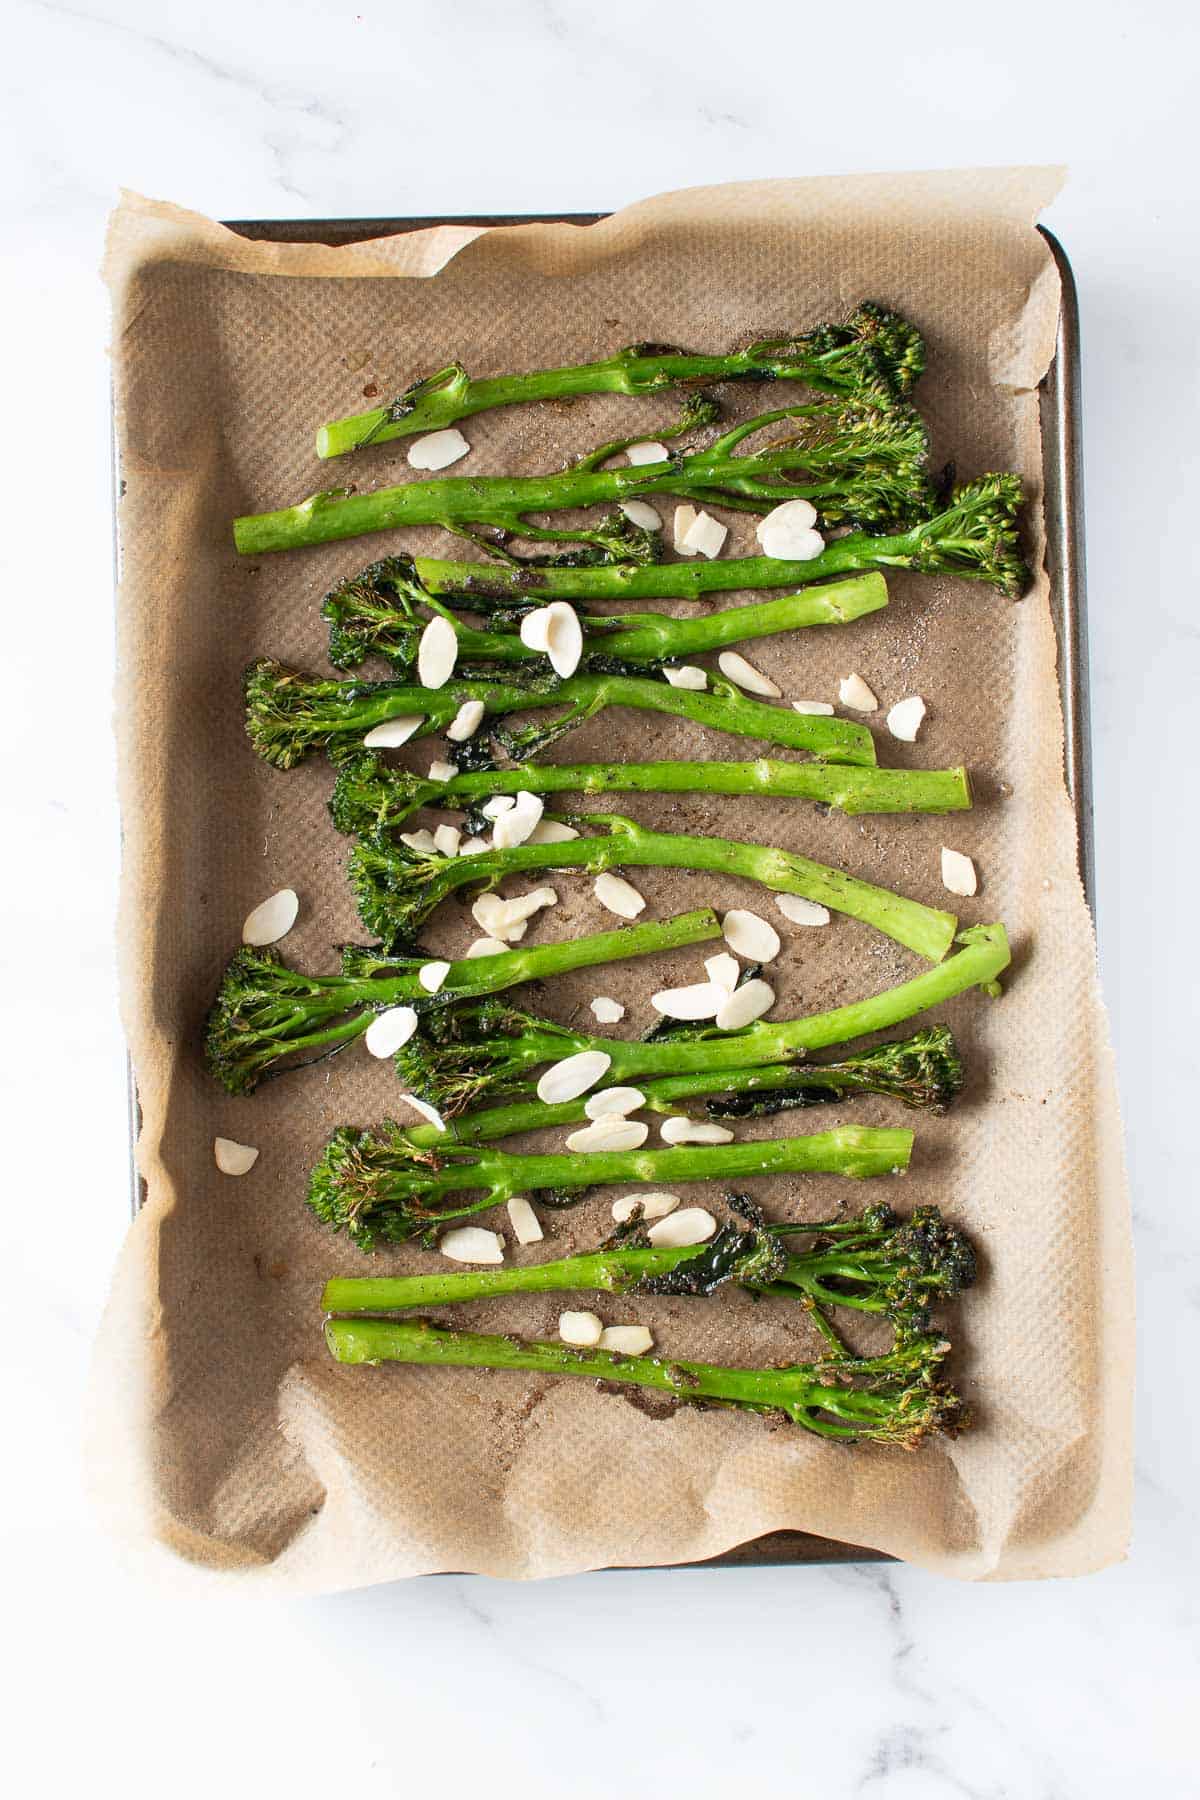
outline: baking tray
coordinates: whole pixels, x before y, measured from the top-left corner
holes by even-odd
[[[1056,236],[1039,226],[1060,273],[1061,302],[1055,354],[1040,387],[1047,570],[1050,584],[1050,605],[1058,643],[1058,677],[1064,724],[1064,777],[1075,815],[1081,880],[1093,919],[1096,912],[1081,432],[1081,371],[1077,288],[1069,260]],[[539,223],[594,225],[606,212],[321,220],[226,220],[227,228],[246,238],[276,242],[314,242],[337,246],[446,225],[487,227]],[[877,1551],[794,1530],[767,1534],[700,1563],[678,1564],[671,1567],[754,1567],[894,1560]],[[133,1064],[127,1061],[132,1208],[135,1214],[145,1200],[145,1185],[135,1165],[140,1115]],[[119,575],[119,541],[116,524],[121,481],[113,431],[114,565]]]

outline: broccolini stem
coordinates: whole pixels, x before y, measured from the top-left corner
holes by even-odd
[[[953,944],[957,918],[789,851],[718,838],[657,833],[617,815],[600,815],[589,822],[607,827],[608,835],[546,844],[525,844],[463,857],[446,857],[379,840],[359,842],[350,856],[350,876],[364,924],[386,942],[408,939],[443,899],[458,887],[479,882],[493,886],[510,873],[581,868],[592,874],[618,867],[672,867],[736,875],[759,883],[776,892],[795,894],[869,924],[929,961],[939,962]]]
[[[950,1346],[940,1339],[912,1339],[883,1358],[822,1361],[779,1368],[752,1369],[576,1348],[560,1343],[443,1329],[423,1320],[329,1319],[324,1327],[327,1345],[337,1361],[348,1364],[400,1363],[536,1371],[656,1389],[681,1403],[711,1403],[763,1413],[782,1411],[796,1424],[828,1438],[892,1443],[910,1449],[933,1430],[954,1431],[962,1421],[959,1403],[937,1382],[937,1372]]]

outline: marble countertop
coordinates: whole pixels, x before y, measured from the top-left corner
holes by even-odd
[[[1200,34],[1194,9],[1050,8],[1013,0],[1000,18],[921,7],[911,27],[881,0],[861,0],[851,20],[767,0],[748,16],[711,4],[425,1],[358,12],[320,0],[192,7],[175,0],[14,1],[6,11],[3,285],[7,517],[0,550],[8,608],[6,841],[20,848],[0,896],[7,1023],[0,1054],[10,1135],[6,1216],[8,1324],[0,1347],[15,1464],[0,1494],[0,1554],[16,1707],[3,1746],[16,1791],[57,1796],[117,1780],[128,1799],[327,1791],[598,1797],[626,1788],[703,1797],[736,1791],[947,1800],[1108,1800],[1138,1786],[1163,1797],[1197,1792],[1192,1720],[1197,1689],[1196,1425],[1179,1376],[1196,1365],[1200,1237],[1187,1120],[1195,1103],[1196,985],[1186,895],[1199,872],[1191,781],[1200,660],[1193,516],[1200,253],[1195,227],[1195,71]],[[124,1569],[88,1514],[78,1468],[89,1344],[125,1221],[125,1078],[110,934],[119,862],[110,705],[111,601],[106,299],[96,274],[106,216],[120,184],[222,217],[308,217],[604,209],[666,188],[770,174],[1069,160],[1073,180],[1047,218],[1073,258],[1082,300],[1101,960],[1118,1046],[1137,1228],[1142,1329],[1136,1537],[1124,1565],[1077,1582],[969,1588],[894,1566],[602,1574],[525,1588],[452,1577],[297,1603],[166,1593]],[[42,674],[66,627],[71,641],[48,704]],[[47,937],[64,967],[43,978]]]

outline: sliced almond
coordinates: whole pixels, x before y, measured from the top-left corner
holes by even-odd
[[[424,828],[411,832],[399,833],[399,841],[411,850],[418,853],[432,855],[437,852],[437,846],[433,833]]]
[[[496,932],[495,935],[509,935],[511,927],[523,924],[539,911],[558,904],[558,895],[552,887],[542,886],[527,893],[501,902],[503,910],[500,919],[506,930]]]
[[[644,1144],[649,1134],[649,1127],[645,1122],[610,1114],[569,1135],[565,1140],[567,1150],[576,1153],[602,1153],[635,1150]]]
[[[536,1088],[537,1096],[543,1103],[553,1105],[572,1101],[593,1087],[604,1077],[611,1065],[611,1056],[602,1051],[582,1051],[562,1059],[546,1069],[539,1079]]]
[[[655,508],[645,501],[635,499],[620,503],[620,510],[632,523],[648,531],[661,531],[662,520]]]
[[[775,991],[766,981],[754,979],[744,983],[729,995],[716,1017],[717,1028],[723,1030],[737,1030],[759,1018],[768,1011],[775,1001]]]
[[[636,1087],[614,1087],[602,1090],[589,1096],[584,1107],[586,1116],[593,1121],[610,1116],[626,1117],[645,1105],[646,1095]]]
[[[623,1018],[626,1009],[622,1004],[607,996],[596,996],[590,1003],[590,1008],[598,1022],[605,1023],[617,1023]]]
[[[832,715],[835,709],[831,703],[813,700],[793,700],[790,704],[796,712],[804,715],[825,716]]]
[[[462,836],[460,828],[444,823],[436,828],[433,835],[434,847],[439,854],[448,857],[455,857],[458,853]]]
[[[464,702],[459,708],[446,731],[447,738],[456,742],[462,742],[471,738],[483,719],[485,710],[483,703],[475,698]]]
[[[522,618],[519,629],[520,641],[528,648],[543,654],[547,653],[551,618],[549,605],[533,609]]]
[[[626,1224],[640,1207],[643,1220],[648,1222],[665,1217],[679,1206],[679,1196],[665,1192],[645,1192],[624,1196],[612,1204],[611,1213],[614,1222]]]
[[[514,796],[506,794],[498,794],[489,799],[480,809],[483,815],[493,822],[499,819],[502,814],[512,809],[516,804]]]
[[[432,961],[421,966],[418,972],[418,980],[422,988],[430,994],[437,993],[441,988],[450,970],[451,964],[447,961]]]
[[[460,1263],[488,1264],[497,1265],[504,1262],[504,1239],[499,1233],[476,1226],[460,1226],[445,1232],[438,1241],[438,1249],[443,1256]]]
[[[943,885],[949,892],[962,897],[970,897],[976,895],[978,883],[976,868],[971,858],[963,853],[942,846],[941,853],[941,877]]]
[[[723,651],[718,658],[718,666],[727,679],[746,691],[768,697],[779,697],[782,691],[771,679],[760,672],[736,651]]]
[[[365,1034],[366,1047],[373,1056],[383,1059],[390,1057],[408,1042],[417,1028],[417,1014],[411,1006],[396,1006],[379,1013],[372,1021]]]
[[[583,646],[582,625],[573,608],[564,602],[558,600],[550,605],[547,638],[547,653],[553,669],[560,678],[566,679],[577,670],[581,657]]]
[[[414,1095],[404,1093],[398,1097],[407,1105],[441,1133],[447,1131],[446,1123],[440,1111],[428,1102]]]
[[[734,1133],[726,1128],[710,1122],[696,1120],[681,1115],[668,1117],[660,1126],[660,1138],[669,1145],[696,1144],[721,1144],[733,1141]]]
[[[629,445],[626,450],[628,461],[631,466],[642,466],[664,461],[668,459],[668,451],[662,443],[655,441],[645,441]]]
[[[787,525],[800,530],[813,528],[816,524],[818,516],[817,511],[812,502],[804,498],[794,498],[781,503],[761,519],[756,528],[756,536],[761,543],[764,531],[774,526]]]
[[[437,613],[426,625],[422,633],[418,650],[417,667],[419,684],[430,689],[439,689],[449,680],[454,671],[458,654],[458,637],[449,620]]]
[[[542,1241],[544,1234],[541,1224],[529,1200],[523,1196],[513,1196],[508,1200],[506,1208],[514,1234],[519,1244],[526,1245]]]
[[[821,533],[815,529],[817,518],[816,509],[806,499],[795,499],[783,503],[763,518],[756,527],[756,536],[764,554],[772,559],[808,561],[820,555],[825,546]]]
[[[578,838],[580,834],[576,829],[560,821],[542,817],[528,835],[526,842],[533,844],[549,844],[565,842]]]
[[[782,914],[793,923],[805,926],[814,927],[829,925],[832,913],[828,909],[801,896],[784,894],[776,897],[775,903]]]
[[[520,791],[516,798],[516,804],[510,809],[501,814],[495,822],[492,836],[495,849],[500,850],[515,847],[525,842],[539,823],[542,815],[544,804],[540,796],[527,791]]]
[[[401,746],[425,725],[424,716],[412,716],[404,715],[387,720],[371,729],[362,740],[365,748],[389,748]]]
[[[583,1311],[565,1311],[559,1315],[558,1332],[561,1341],[577,1347],[594,1347],[599,1343],[603,1329],[601,1320],[595,1313]]]
[[[701,554],[709,560],[718,556],[728,536],[729,528],[706,512],[699,511],[684,536],[683,549],[690,554]]]
[[[441,783],[451,780],[458,774],[457,766],[453,763],[443,760],[435,760],[430,766],[428,773],[428,780]]]
[[[618,1325],[605,1328],[600,1335],[599,1348],[614,1354],[634,1356],[644,1355],[653,1349],[654,1339],[650,1329],[641,1325]]]
[[[280,940],[292,929],[298,915],[299,903],[297,894],[288,887],[277,892],[256,906],[245,919],[242,932],[242,943],[251,947],[266,947]]]
[[[853,673],[839,681],[839,699],[841,704],[849,709],[864,712],[871,712],[878,709],[878,701],[876,696],[859,674]]]
[[[658,1247],[683,1247],[707,1241],[716,1231],[716,1219],[704,1208],[691,1207],[675,1211],[649,1227],[647,1235],[651,1243]]]
[[[886,716],[887,727],[892,736],[901,741],[915,742],[927,709],[923,698],[919,696],[909,696],[891,707]]]
[[[710,981],[729,993],[736,987],[740,974],[740,967],[735,958],[724,952],[705,959],[704,965]]]
[[[655,1010],[666,1017],[688,1021],[704,1020],[715,1017],[727,995],[727,989],[709,980],[708,982],[657,992],[651,995],[651,1003]]]
[[[625,879],[606,871],[598,876],[593,885],[593,891],[600,904],[618,916],[627,920],[635,919],[645,908],[646,902],[643,896]]]
[[[407,463],[414,469],[425,471],[436,471],[450,466],[469,454],[471,446],[458,428],[450,427],[426,434],[413,440],[407,450]]]
[[[466,959],[471,959],[505,953],[510,949],[509,945],[491,936],[486,936],[472,942],[465,954]]]
[[[486,839],[479,837],[472,837],[464,840],[460,843],[458,853],[460,857],[487,853],[492,847]]]
[[[241,1176],[249,1172],[259,1158],[260,1152],[258,1148],[242,1144],[224,1137],[215,1137],[213,1144],[214,1161],[219,1171],[227,1176]]]
[[[697,509],[687,504],[682,504],[675,507],[673,522],[673,540],[676,551],[681,554],[695,554],[685,549],[686,537],[697,519]]]
[[[682,665],[677,667],[666,666],[661,672],[669,684],[677,688],[703,692],[708,686],[708,672],[700,666]]]
[[[732,909],[725,914],[722,921],[722,934],[734,952],[747,960],[762,964],[770,963],[780,953],[781,941],[777,932],[767,921],[752,911],[741,909]]]

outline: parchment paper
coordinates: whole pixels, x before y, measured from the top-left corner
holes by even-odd
[[[1037,385],[1052,355],[1058,304],[1056,269],[1032,225],[1061,172],[1018,170],[775,182],[690,191],[641,203],[594,227],[449,228],[340,249],[250,243],[199,217],[128,195],[113,219],[109,249],[121,479],[118,713],[125,853],[120,939],[124,1008],[144,1118],[138,1153],[149,1196],[124,1249],[98,1351],[91,1456],[103,1504],[120,1532],[201,1565],[312,1592],[447,1568],[521,1577],[702,1558],[775,1528],[825,1533],[971,1579],[1077,1573],[1109,1563],[1126,1544],[1130,1477],[1130,1253],[1116,1096],[1063,771],[1054,641],[1041,562]],[[836,698],[837,676],[859,670],[886,706],[919,691],[930,715],[915,747],[879,737],[881,763],[971,767],[977,809],[948,819],[826,817],[795,802],[617,796],[612,807],[656,824],[789,846],[940,905],[939,847],[947,842],[977,859],[982,892],[960,908],[964,923],[1003,918],[1017,952],[1001,1002],[970,994],[942,1011],[960,1035],[971,1077],[963,1103],[942,1120],[919,1118],[911,1175],[869,1190],[902,1207],[932,1199],[970,1229],[982,1253],[982,1281],[951,1313],[956,1376],[977,1414],[973,1431],[914,1454],[835,1446],[746,1417],[686,1411],[662,1419],[584,1382],[459,1371],[339,1369],[326,1357],[318,1301],[327,1275],[436,1266],[435,1254],[410,1246],[367,1259],[320,1228],[301,1204],[306,1173],[331,1128],[397,1111],[395,1075],[360,1048],[238,1101],[223,1096],[200,1063],[202,1022],[247,911],[282,884],[298,889],[303,911],[283,951],[302,967],[334,969],[336,943],[362,937],[341,872],[347,849],[323,811],[332,778],[322,759],[286,775],[257,762],[242,735],[239,672],[255,653],[325,669],[318,603],[327,586],[390,548],[381,537],[249,562],[234,555],[229,520],[343,480],[404,479],[403,441],[330,466],[310,451],[316,424],[366,406],[457,355],[478,375],[583,360],[644,338],[714,349],[838,316],[862,296],[900,306],[927,334],[931,365],[917,392],[939,459],[955,458],[960,476],[1016,467],[1028,481],[1035,589],[1018,605],[969,584],[894,577],[886,614],[754,645],[749,654],[792,697]],[[637,871],[651,918],[703,903],[751,905],[783,925],[778,1018],[868,994],[917,971],[909,954],[854,922],[791,931],[761,891],[736,881]],[[535,472],[603,439],[673,418],[671,397],[515,409],[470,420],[471,472]],[[788,1308],[726,1293],[709,1301],[602,1302],[606,1320],[646,1319],[667,1352],[781,1361],[817,1347]],[[527,998],[559,1019],[584,1019],[597,991],[626,1001],[625,1033],[649,1023],[648,992],[701,976],[702,949],[561,980]],[[752,748],[667,719],[608,713],[557,748],[559,758],[750,755]],[[772,1217],[816,1218],[870,1197],[867,1189],[825,1176],[756,1185]],[[597,1242],[608,1223],[612,1190],[546,1220],[546,1242],[510,1256],[533,1261]],[[583,877],[556,877],[561,900],[527,941],[567,938],[608,924]],[[473,1309],[473,1325],[552,1334],[561,1297],[526,1297]],[[895,1108],[874,1102],[740,1128],[768,1135],[854,1121],[899,1124]],[[459,954],[476,933],[464,906],[449,902],[426,936],[436,954]],[[215,1133],[262,1146],[252,1175],[232,1181],[212,1166]],[[731,417],[763,408],[761,389],[726,390]],[[751,550],[753,521],[733,513],[729,556]],[[412,533],[406,548],[464,554],[436,533]],[[442,748],[430,739],[399,754],[420,769]]]

